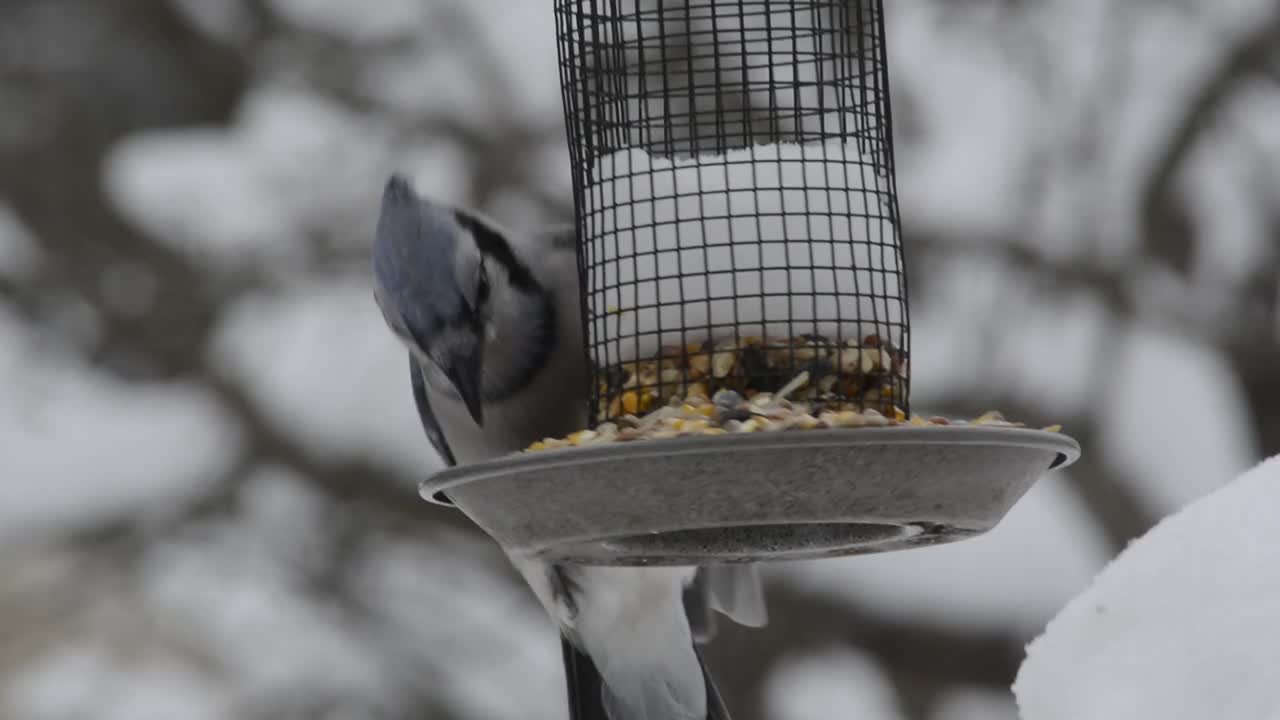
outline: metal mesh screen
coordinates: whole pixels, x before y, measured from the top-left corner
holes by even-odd
[[[640,413],[673,396],[731,388],[749,394],[775,391],[804,371],[827,379],[803,390],[813,396],[893,412],[908,409],[908,310],[899,236],[881,0],[555,0],[563,97],[573,172],[587,354],[599,373],[593,388],[593,425],[629,413]]]

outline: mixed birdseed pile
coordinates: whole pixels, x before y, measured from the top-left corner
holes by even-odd
[[[666,403],[671,398],[712,398],[721,390],[733,390],[749,400],[762,393],[776,394],[788,386],[790,400],[819,401],[828,404],[856,402],[860,407],[875,408],[883,414],[892,416],[895,398],[904,393],[908,371],[906,354],[874,335],[837,344],[818,335],[803,335],[788,339],[748,337],[690,344],[685,347],[664,347],[657,359],[614,365],[597,373],[600,418],[612,419],[645,413]],[[803,383],[793,383],[800,372],[808,372]]]
[[[908,370],[906,355],[874,335],[837,346],[817,336],[803,336],[785,341],[751,338],[690,345],[686,348],[664,348],[661,359],[617,365],[599,373],[600,415],[611,420],[562,438],[547,438],[529,445],[527,452],[621,441],[809,429],[968,424],[939,417],[909,416],[893,402],[905,386]],[[973,420],[971,424],[1022,427],[993,410]],[[1058,425],[1044,429],[1056,432]]]

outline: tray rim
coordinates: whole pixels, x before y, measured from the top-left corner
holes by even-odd
[[[433,474],[419,484],[420,496],[436,504],[457,507],[442,494],[454,487],[500,476],[508,476],[523,469],[544,469],[597,463],[635,460],[660,455],[680,455],[728,451],[737,446],[785,450],[815,447],[885,445],[975,445],[1034,448],[1058,453],[1046,471],[1071,466],[1081,455],[1078,441],[1066,434],[1039,429],[984,425],[958,425],[837,428],[682,437],[610,443],[532,452],[517,451],[497,458],[445,468]]]

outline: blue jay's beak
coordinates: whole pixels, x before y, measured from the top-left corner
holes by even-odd
[[[454,386],[476,424],[483,427],[483,406],[481,394],[482,345],[477,343],[472,351],[455,354],[450,360],[448,367],[444,368],[446,376]]]

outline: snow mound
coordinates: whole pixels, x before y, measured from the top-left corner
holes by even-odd
[[[788,336],[809,333],[842,339],[884,333],[905,317],[900,284],[901,269],[886,177],[877,173],[876,164],[853,143],[839,138],[820,143],[758,145],[713,155],[673,159],[630,148],[599,158],[593,170],[594,183],[583,198],[588,227],[589,300],[594,314],[593,337],[625,339],[610,354],[624,361],[656,355],[661,346],[680,346],[733,326],[742,335]]]
[[[1024,720],[1135,720],[1145,718],[1200,720],[1206,718],[1259,719],[1280,717],[1280,541],[1280,459],[1279,455],[1250,470],[1235,481],[1168,518],[1133,543],[1097,577],[1091,587],[1068,604],[1031,645],[1013,688]]]

